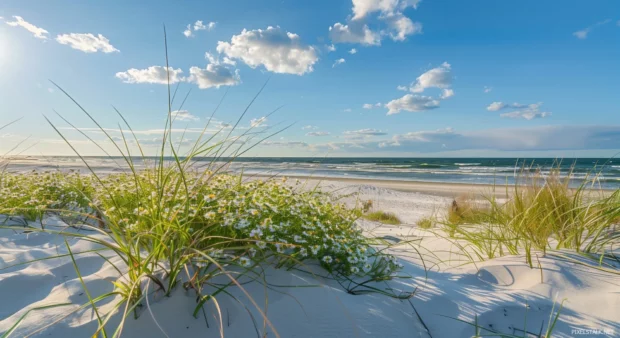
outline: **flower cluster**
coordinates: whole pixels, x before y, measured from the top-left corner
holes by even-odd
[[[91,175],[53,172],[4,175],[0,185],[0,212],[10,211],[32,217],[42,217],[44,211],[61,210],[67,212],[93,214],[105,224],[123,229],[128,234],[148,233],[155,227],[169,227],[168,232],[192,242],[199,249],[217,248],[228,253],[226,257],[235,260],[241,266],[248,267],[268,259],[275,259],[276,265],[298,265],[305,261],[317,262],[329,272],[347,275],[365,275],[388,276],[401,267],[393,257],[373,250],[355,223],[360,214],[358,210],[350,210],[326,193],[298,189],[282,180],[254,180],[244,181],[242,177],[228,174],[167,172],[167,177],[163,180],[150,170],[136,174],[115,174],[96,179]],[[38,210],[31,214],[22,210]]]

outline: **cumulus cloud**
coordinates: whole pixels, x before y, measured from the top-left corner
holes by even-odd
[[[201,119],[198,117],[193,115],[186,110],[177,110],[171,112],[172,119],[178,121],[198,121]]]
[[[329,45],[326,45],[326,48],[328,52],[332,52],[336,51],[336,46],[333,44]]]
[[[579,39],[585,39],[587,38],[589,33],[596,28],[602,26],[611,22],[611,18],[606,20],[602,21],[596,23],[581,30],[574,32],[573,35]]]
[[[303,130],[315,130],[319,128],[317,126],[309,125],[305,125],[307,126],[303,126],[302,129]]]
[[[194,24],[193,29],[195,30],[193,31],[206,30],[210,31],[214,29],[216,25],[216,22],[209,22],[206,26],[201,20],[197,20]]]
[[[397,13],[386,17],[385,20],[390,28],[388,32],[389,36],[395,41],[402,41],[406,40],[407,36],[422,33],[422,24],[418,22],[414,22],[410,19],[401,13]]]
[[[343,58],[339,58],[341,59],[337,59],[332,66],[332,68],[334,68],[339,65],[344,63],[347,61]]]
[[[489,111],[498,111],[507,108],[513,108],[517,109],[526,108],[535,110],[539,108],[542,104],[542,102],[532,104],[510,103],[504,103],[500,101],[501,102],[494,102],[489,105],[486,109]]]
[[[543,103],[538,103],[529,105],[524,109],[500,114],[500,116],[505,118],[522,119],[530,120],[540,118],[544,118],[552,115],[552,112],[541,112],[540,107]]]
[[[367,24],[352,22],[348,24],[335,23],[333,26],[329,26],[329,36],[333,43],[351,43],[360,44],[368,46],[376,46],[381,44],[381,37],[380,33],[371,31]]]
[[[313,70],[313,66],[318,60],[317,52],[314,47],[304,45],[298,35],[293,33],[284,31],[279,27],[274,27],[270,26],[266,29],[249,30],[245,29],[238,35],[234,35],[229,42],[219,41],[217,47],[217,51],[232,59],[240,59],[250,67],[255,68],[262,65],[269,71],[276,73],[284,73],[302,75]]]
[[[440,104],[440,100],[445,100],[455,95],[454,90],[451,88],[453,83],[453,77],[450,63],[444,62],[439,66],[429,70],[418,76],[414,82],[409,87],[401,85],[397,86],[397,90],[404,91],[409,91],[416,94],[407,94],[400,98],[390,101],[386,106],[389,110],[387,115],[396,114],[403,110],[413,112],[419,112],[438,108]],[[430,88],[434,88],[441,89],[441,94],[436,98],[419,94]]]
[[[382,38],[388,36],[395,41],[404,41],[408,36],[422,33],[422,23],[414,22],[403,14],[404,10],[409,7],[417,8],[420,0],[352,0],[353,8],[352,7],[353,15],[345,24],[339,22],[329,27],[330,38],[335,43],[357,43],[368,46],[377,46],[381,44]],[[377,18],[387,29],[373,31],[366,23],[371,15],[377,13]]]
[[[353,6],[353,20],[365,18],[368,15],[374,12],[380,12],[384,15],[391,15],[399,12],[409,7],[417,8],[421,0],[352,0]]]
[[[12,16],[16,21],[7,21],[6,23],[10,26],[16,27],[18,26],[23,28],[32,33],[34,37],[45,40],[49,37],[46,36],[50,33],[48,31],[42,28],[36,26],[26,21],[20,16]]]
[[[159,66],[152,66],[145,69],[139,69],[133,68],[123,72],[118,72],[115,76],[124,82],[134,84],[139,83],[162,84],[168,84],[168,75],[165,67]],[[170,78],[170,83],[172,84],[185,80],[182,76],[183,71],[180,69],[174,69],[170,66],[168,70]]]
[[[203,69],[195,66],[191,67],[189,71],[190,75],[186,81],[197,84],[200,89],[206,89],[214,87],[218,88],[221,86],[233,86],[238,84],[241,82],[238,69],[234,71],[223,65],[210,63]]]
[[[493,89],[492,87],[484,86],[483,92],[486,93],[488,93],[492,91]]]
[[[352,54],[352,55],[357,53],[357,50],[354,48],[353,48],[347,52],[350,54]]]
[[[193,36],[193,33],[191,28],[191,24],[189,24],[185,27],[187,28],[183,31],[184,36],[188,37],[188,38]]]
[[[402,97],[391,101],[386,104],[388,111],[387,115],[391,115],[396,114],[402,111],[416,112],[420,112],[435,109],[440,106],[440,101],[432,97],[414,94],[407,94]]]
[[[331,134],[329,132],[321,131],[317,131],[315,132],[310,132],[306,133],[306,136],[315,136],[313,137],[327,136]]]
[[[422,93],[425,89],[430,88],[434,88],[447,89],[452,86],[453,78],[451,70],[451,65],[445,61],[443,64],[424,73],[417,78],[415,83],[411,85],[410,91],[414,93]]]
[[[94,53],[100,51],[104,53],[108,53],[119,52],[119,50],[114,47],[107,38],[100,34],[96,36],[89,33],[81,34],[83,33],[72,33],[68,34],[64,34],[56,36],[56,41],[61,44],[70,46],[71,48],[82,51],[86,53]]]
[[[205,25],[202,20],[198,20],[192,25],[193,24],[188,24],[183,32],[184,35],[189,38],[195,36],[194,32],[202,30],[205,30],[210,31],[214,29],[216,25],[216,22],[210,22]]]

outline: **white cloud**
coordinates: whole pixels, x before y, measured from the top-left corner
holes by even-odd
[[[305,148],[310,146],[308,143],[299,141],[272,141],[268,140],[261,143],[259,144],[262,146],[266,146],[287,147],[301,147]]]
[[[215,27],[216,26],[216,22],[209,22],[209,23],[205,25],[202,20],[198,20],[192,25],[193,24],[188,24],[183,32],[184,36],[189,37],[187,38],[195,36],[194,32],[202,30],[212,31]]]
[[[307,125],[305,126],[304,127],[303,125],[302,130],[315,130],[319,128],[317,126]]]
[[[415,84],[414,83],[410,89],[412,93],[422,93],[425,89],[430,88],[434,88],[447,89],[452,86],[453,78],[451,70],[451,65],[445,62],[440,66],[432,69],[424,73],[417,78]]]
[[[530,120],[534,119],[547,117],[552,115],[552,113],[550,112],[542,112],[530,110],[524,110],[522,111],[516,111],[505,113],[500,114],[500,116],[505,118],[522,119]]]
[[[409,7],[417,8],[421,0],[352,0],[353,6],[353,20],[365,18],[369,14],[378,11],[385,15],[391,15],[399,12]]]
[[[12,17],[16,20],[14,21],[8,22],[10,21],[5,22],[10,26],[16,27],[19,26],[25,29],[34,35],[35,38],[46,40],[49,33],[48,31],[42,28],[36,26],[26,21],[20,16],[14,16]]]
[[[522,119],[530,120],[540,118],[544,118],[552,115],[552,112],[542,112],[539,110],[542,103],[532,104],[528,105],[526,109],[519,110],[511,112],[500,114],[500,116],[505,118]]]
[[[396,114],[403,110],[411,112],[420,112],[434,109],[439,107],[440,101],[434,98],[427,96],[417,95],[411,94],[407,94],[402,97],[398,99],[393,100],[387,103],[386,106],[389,110],[387,115],[391,115]]]
[[[257,118],[251,119],[250,124],[251,127],[254,128],[262,126],[265,126],[267,119],[267,117],[259,117],[261,118]]]
[[[379,46],[383,37],[388,36],[395,41],[404,41],[408,36],[422,33],[422,23],[414,22],[403,14],[404,10],[409,7],[417,8],[420,0],[352,0],[353,8],[352,7],[353,15],[345,24],[339,22],[329,27],[330,35],[331,40],[336,43],[357,43],[368,46]],[[380,31],[374,31],[364,22],[368,21],[368,17],[374,13],[378,13],[377,19],[388,28]]]
[[[343,58],[339,58],[341,59],[336,60],[332,66],[332,68],[334,68],[339,65],[344,63],[347,61]]]
[[[422,24],[418,22],[413,22],[412,20],[400,13],[388,16],[385,20],[390,28],[389,34],[393,41],[404,41],[408,36],[422,33]]]
[[[312,136],[317,137],[326,136],[331,135],[329,134],[331,133],[322,131],[318,131],[316,132],[310,132],[305,135],[308,136]]]
[[[241,60],[249,66],[255,68],[262,65],[269,71],[277,73],[284,73],[302,75],[308,72],[312,72],[314,63],[318,62],[318,57],[316,51],[313,47],[302,44],[300,38],[297,34],[286,32],[279,27],[274,27],[270,26],[266,29],[248,30],[244,29],[239,35],[234,35],[229,42],[219,41],[217,47],[217,51],[224,54],[230,58]]]
[[[492,87],[484,86],[484,90],[483,88],[484,93],[488,93],[492,91],[493,89]]]
[[[579,39],[586,39],[589,33],[594,29],[600,26],[607,24],[611,22],[611,19],[606,19],[608,20],[601,21],[594,24],[582,30],[574,32],[573,35]]]
[[[119,52],[119,50],[114,47],[107,38],[100,34],[96,36],[89,33],[85,34],[79,33],[71,33],[69,34],[64,34],[56,36],[56,41],[61,44],[70,46],[71,48],[82,51],[86,53],[94,53],[99,51],[106,53]]]
[[[346,112],[350,112],[353,110],[349,108],[347,108],[342,111]]]
[[[454,96],[454,91],[451,89],[444,89],[440,97],[442,99],[446,99],[451,97]]]
[[[139,83],[162,84],[168,84],[168,75],[165,67],[159,66],[152,66],[145,69],[137,69],[133,68],[123,72],[118,72],[115,76],[124,82],[134,84]],[[168,68],[170,79],[170,83],[172,84],[185,80],[181,75],[184,72],[180,69],[174,69],[171,67]]]
[[[380,130],[369,128],[365,128],[367,129],[363,129],[351,131],[344,131],[343,134],[345,135],[366,136],[378,136],[387,135],[387,132]]]
[[[498,111],[507,108],[514,108],[519,109],[523,108],[538,109],[542,103],[529,104],[512,103],[494,102],[485,108],[489,111]]]
[[[332,52],[336,51],[336,46],[333,44],[329,45],[326,46],[328,52]]]
[[[397,85],[397,90],[404,91],[409,91],[409,88],[407,86],[399,85],[398,87]]]
[[[186,26],[186,30],[183,31],[183,33],[187,38],[188,36],[188,38],[193,36],[193,33],[191,29],[191,24],[189,24]]]
[[[197,84],[200,89],[206,89],[214,87],[218,88],[221,86],[232,86],[237,85],[241,82],[238,70],[233,71],[227,67],[221,64],[212,63],[207,65],[205,69],[198,67],[191,67],[189,71],[190,75],[186,81]]]
[[[329,36],[334,43],[357,43],[368,46],[377,46],[381,44],[381,36],[378,32],[373,32],[367,25],[353,22],[348,24],[335,23],[333,26],[329,27]]]
[[[201,119],[200,118],[191,114],[186,110],[177,110],[171,112],[171,117],[172,115],[173,120],[180,121],[198,121]]]
[[[193,29],[195,30],[193,31],[206,30],[210,31],[214,29],[216,25],[216,22],[210,22],[206,25],[203,24],[203,21],[199,20],[197,20],[194,24]]]
[[[363,104],[362,108],[367,109],[371,109],[379,107],[380,107],[383,105],[379,102],[378,102],[374,104],[368,104],[370,103],[364,104]]]
[[[353,48],[347,52],[350,54],[352,54],[352,55],[357,53],[357,50],[354,48]]]

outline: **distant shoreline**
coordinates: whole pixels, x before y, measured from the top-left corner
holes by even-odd
[[[494,185],[488,184],[472,184],[466,183],[444,182],[411,181],[401,180],[390,180],[371,178],[372,179],[322,176],[290,175],[279,174],[277,175],[253,174],[244,174],[243,176],[249,178],[280,178],[284,177],[292,179],[306,180],[313,183],[326,182],[342,182],[352,184],[360,184],[373,186],[397,191],[419,193],[454,198],[461,195],[472,194],[479,197],[493,195],[499,198],[508,198],[507,193],[510,194],[514,192],[514,185],[498,184]],[[602,189],[597,189],[609,194],[616,189]]]

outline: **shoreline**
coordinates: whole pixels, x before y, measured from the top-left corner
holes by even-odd
[[[305,180],[309,182],[339,182],[354,185],[367,185],[401,192],[418,193],[444,197],[450,197],[454,198],[463,195],[472,194],[476,197],[482,197],[493,196],[497,198],[507,198],[513,193],[515,189],[514,185],[498,184],[476,184],[452,182],[436,182],[391,180],[354,178],[323,176],[286,175],[243,174],[243,178],[278,178],[285,177],[293,179]],[[593,194],[601,193],[606,195],[611,194],[617,190],[600,188],[601,189],[592,190],[588,193]],[[577,191],[573,187],[571,191]]]
[[[456,183],[450,182],[434,182],[414,181],[392,180],[370,179],[318,176],[290,175],[273,175],[251,174],[244,174],[243,178],[268,178],[285,177],[295,179],[305,180],[309,182],[339,182],[351,184],[357,184],[370,185],[379,188],[383,188],[402,192],[419,193],[445,197],[455,197],[465,194],[473,194],[477,196],[484,196],[492,194],[496,197],[507,197],[507,188],[509,193],[514,190],[514,186],[481,184]]]

